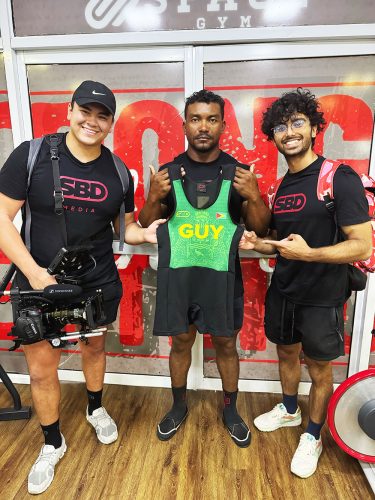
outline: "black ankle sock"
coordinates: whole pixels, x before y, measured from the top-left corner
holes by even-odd
[[[319,440],[321,430],[324,424],[324,422],[320,424],[318,424],[309,419],[308,425],[306,430],[305,432],[310,434],[313,435],[316,440]]]
[[[184,416],[187,410],[186,398],[186,394],[187,390],[185,386],[177,388],[172,386],[173,401],[173,405],[169,413],[169,415],[175,418],[180,419]]]
[[[224,390],[224,406],[223,415],[226,423],[230,425],[242,422],[242,418],[240,416],[237,411],[236,404],[237,400],[238,390],[234,392],[228,392]]]
[[[45,444],[54,446],[56,449],[60,447],[62,443],[62,437],[60,431],[59,424],[59,420],[56,421],[56,422],[46,426],[42,425],[41,426],[45,439]]]
[[[293,395],[289,395],[283,394],[283,403],[286,409],[289,414],[294,414],[297,410],[297,394]]]
[[[101,407],[102,405],[102,390],[96,392],[90,391],[87,388],[88,402],[88,415],[92,415],[93,411]]]

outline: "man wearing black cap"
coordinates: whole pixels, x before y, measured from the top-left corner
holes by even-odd
[[[72,98],[72,107],[75,101],[79,106],[84,105],[97,103],[105,107],[110,113],[114,117],[116,110],[116,103],[114,95],[110,89],[104,85],[98,82],[88,80],[81,83],[81,84],[75,91]]]
[[[132,178],[127,168],[128,188],[125,192],[111,153],[102,143],[112,129],[116,107],[115,97],[109,88],[99,82],[85,81],[76,90],[68,107],[69,132],[63,135],[58,149],[60,178],[63,197],[63,213],[66,229],[64,235],[54,210],[54,181],[52,173],[50,146],[47,140],[43,141],[29,182],[27,169],[30,142],[26,141],[16,148],[5,163],[0,173],[0,248],[17,267],[17,273],[13,283],[21,289],[42,289],[56,282],[46,269],[61,247],[66,245],[79,245],[89,241],[92,246],[91,252],[96,262],[96,268],[82,279],[82,287],[86,296],[100,287],[104,297],[105,324],[111,324],[116,318],[117,310],[122,294],[122,288],[112,252],[112,222],[117,234],[120,226],[120,208],[125,207],[126,243],[133,244],[156,241],[155,231],[161,220],[144,229],[134,221],[134,190]],[[30,493],[37,494],[47,490],[53,479],[55,466],[67,449],[65,440],[59,429],[59,411],[60,389],[57,371],[61,353],[61,349],[53,349],[46,339],[23,346],[29,369],[33,401],[45,438],[45,443],[29,474],[28,487]],[[102,405],[101,401],[105,369],[105,336],[91,337],[88,345],[81,341],[82,365],[87,387],[88,401],[86,413],[87,421],[94,427],[99,441],[105,445],[115,441],[118,436],[116,424]],[[23,224],[20,236],[13,223],[14,216],[23,207]],[[25,214],[25,201],[30,209],[32,223],[28,242]]]

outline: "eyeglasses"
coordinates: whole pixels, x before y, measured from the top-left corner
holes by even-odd
[[[288,131],[288,124],[284,123],[276,125],[273,129],[272,128],[274,134],[282,134]],[[291,121],[291,125],[290,125],[293,130],[301,128],[305,125],[306,121],[305,119],[301,118]]]

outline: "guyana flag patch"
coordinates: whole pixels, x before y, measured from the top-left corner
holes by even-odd
[[[216,212],[216,219],[225,219],[227,218],[227,214],[225,213]]]

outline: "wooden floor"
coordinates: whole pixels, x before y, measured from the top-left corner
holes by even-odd
[[[170,392],[166,389],[157,389],[108,385],[104,391],[105,406],[119,424],[119,440],[110,446],[98,444],[92,428],[87,424],[84,414],[86,402],[85,390],[83,384],[65,383],[62,387],[61,427],[68,445],[68,450],[61,462],[57,465],[55,479],[46,493],[38,497],[42,499],[121,500],[195,500],[306,499],[365,500],[375,498],[357,461],[342,452],[336,445],[325,428],[323,434],[324,451],[320,460],[318,470],[312,477],[303,480],[292,475],[289,470],[291,458],[299,440],[300,428],[281,429],[272,433],[262,433],[253,429],[252,445],[246,449],[240,449],[233,444],[221,421],[221,393],[210,391],[189,391],[188,398],[190,414],[176,436],[170,442],[160,442],[155,435],[155,424],[170,407]],[[42,438],[36,415],[28,421],[0,422],[0,500],[35,498],[27,493],[27,474],[40,449]],[[270,409],[279,400],[278,395],[241,393],[238,406],[243,417],[250,423],[256,415]],[[24,405],[31,404],[29,386],[18,386]],[[0,407],[9,406],[9,398],[4,387],[0,384]],[[306,414],[307,398],[301,398],[302,412]]]

